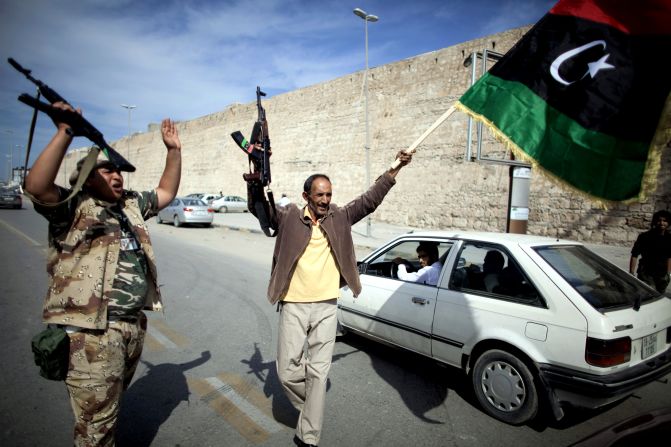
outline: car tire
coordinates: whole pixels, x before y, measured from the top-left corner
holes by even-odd
[[[510,353],[502,350],[495,349],[484,352],[475,362],[471,377],[474,393],[481,406],[486,413],[499,420],[512,425],[521,425],[531,420],[537,415],[539,408],[539,399],[538,390],[532,373],[525,363]]]
[[[179,216],[177,215],[175,215],[173,219],[173,225],[176,227],[180,227],[182,224],[179,219]]]
[[[221,208],[220,206],[219,212],[228,213],[228,208],[226,206],[222,206]]]

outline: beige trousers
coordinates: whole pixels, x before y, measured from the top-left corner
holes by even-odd
[[[65,381],[70,397],[71,406],[75,417],[74,442],[75,447],[111,446],[115,445],[115,432],[122,392],[128,387],[137,367],[142,350],[146,329],[146,317],[142,313],[138,321],[133,323],[118,321],[109,323],[107,330],[82,330],[69,334],[70,342],[70,367]]]
[[[281,307],[278,342],[277,369],[279,379],[290,401],[300,413],[296,430],[297,436],[306,443],[317,445],[320,439],[323,421],[327,379],[331,363],[335,340],[337,324],[336,316],[337,298],[332,300],[309,303],[296,303],[286,302]]]

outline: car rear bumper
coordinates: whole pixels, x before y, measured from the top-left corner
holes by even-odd
[[[22,200],[19,198],[10,200],[3,198],[0,202],[0,207],[5,208],[18,208],[22,207]]]
[[[549,391],[553,392],[560,402],[567,402],[577,406],[589,408],[597,408],[625,397],[629,395],[637,389],[653,381],[671,373],[671,348],[663,353],[625,370],[603,375],[596,375],[561,367],[544,364],[539,365],[540,378]]]
[[[211,223],[213,222],[213,218],[210,214],[210,216],[187,216],[183,222],[188,224],[195,223]]]

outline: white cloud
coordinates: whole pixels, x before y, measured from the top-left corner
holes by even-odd
[[[351,13],[355,6],[380,16],[379,22],[369,24],[369,65],[373,67],[451,45],[475,37],[467,34],[473,29],[485,30],[523,25],[519,11],[538,9],[549,2],[525,0],[535,8],[520,8],[518,2],[420,0],[416,2],[397,0],[325,1],[291,0],[160,1],[66,0],[6,0],[0,4],[0,56],[14,58],[84,111],[86,117],[103,132],[110,142],[128,133],[128,113],[120,104],[133,104],[138,107],[131,112],[133,130],[144,130],[146,125],[168,116],[178,120],[188,120],[224,109],[229,103],[253,101],[255,85],[260,85],[271,95],[336,78],[363,69],[364,48],[363,41],[364,22]],[[15,100],[20,92],[34,93],[34,87],[2,60],[0,64],[0,129],[12,129],[14,138],[26,134],[32,110]],[[53,128],[47,117],[41,115],[33,153],[41,151]],[[477,15],[482,9],[495,8],[496,16]]]

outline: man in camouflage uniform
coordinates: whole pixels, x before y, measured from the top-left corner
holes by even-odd
[[[167,152],[165,168],[157,188],[152,191],[139,192],[124,190],[121,169],[101,153],[81,190],[71,199],[61,203],[72,191],[58,186],[54,182],[65,153],[72,140],[71,131],[66,123],[56,122],[57,132],[35,162],[25,182],[25,190],[32,195],[36,210],[49,221],[49,250],[47,268],[49,276],[49,288],[43,310],[43,322],[64,327],[70,338],[69,371],[65,380],[75,418],[74,439],[76,446],[114,446],[114,435],[122,392],[130,383],[141,354],[146,328],[146,318],[141,309],[159,310],[161,305],[154,254],[145,222],[173,200],[178,189],[181,172],[181,143],[174,123],[167,119],[162,122],[161,132]],[[82,167],[81,159],[69,182],[74,184]],[[72,111],[70,105],[58,102],[51,106]]]

